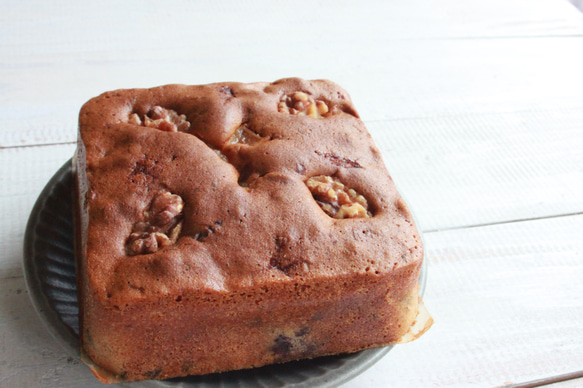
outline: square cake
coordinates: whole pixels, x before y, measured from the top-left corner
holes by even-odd
[[[74,161],[77,184],[76,229],[77,275],[80,312],[80,335],[83,358],[102,382],[154,379],[228,371],[305,358],[351,352],[407,341],[423,333],[431,324],[431,318],[421,318],[418,280],[423,258],[422,240],[407,206],[398,193],[378,151],[345,90],[330,81],[289,78],[270,83],[221,83],[195,86],[177,85],[107,92],[85,103],[80,114],[78,149]]]

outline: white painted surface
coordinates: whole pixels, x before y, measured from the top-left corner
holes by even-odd
[[[85,366],[67,356],[50,336],[32,309],[22,275],[22,239],[29,212],[46,182],[73,153],[78,109],[87,99],[109,89],[152,86],[167,83],[203,83],[217,81],[266,81],[288,76],[333,79],[348,90],[383,154],[388,168],[415,213],[426,238],[429,280],[425,301],[437,323],[419,341],[397,347],[375,366],[344,386],[349,387],[491,387],[546,378],[583,369],[583,189],[583,15],[566,0],[463,0],[352,3],[300,1],[279,5],[266,1],[70,2],[52,1],[3,1],[0,5],[0,147],[0,242],[0,387],[84,387],[99,386]],[[561,388],[583,386],[583,380],[552,385]]]

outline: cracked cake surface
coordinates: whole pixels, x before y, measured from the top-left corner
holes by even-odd
[[[89,101],[81,108],[76,166],[78,205],[76,228],[82,352],[101,381],[157,379],[254,367],[277,362],[350,352],[399,342],[416,320],[418,309],[417,281],[423,258],[423,246],[409,209],[397,192],[378,151],[345,90],[330,81],[289,78],[270,83],[221,83],[195,86],[179,85],[111,91]]]

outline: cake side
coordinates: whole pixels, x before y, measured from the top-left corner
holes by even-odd
[[[241,290],[230,295],[207,293],[196,299],[192,296],[182,297],[179,308],[175,299],[170,297],[136,303],[122,313],[102,306],[89,306],[90,320],[93,326],[86,340],[86,354],[99,366],[120,380],[137,380],[219,372],[261,366],[273,363],[355,351],[397,342],[413,322],[407,312],[417,311],[417,288],[395,290],[394,285],[403,281],[392,278],[379,279],[371,284],[370,279],[350,277],[319,279],[298,283],[263,286],[258,289]],[[403,306],[404,301],[409,301],[409,306]]]
[[[161,378],[245,368],[294,359],[346,352],[398,342],[414,321],[417,309],[416,287],[424,249],[408,208],[398,194],[376,148],[345,91],[331,82],[288,79],[269,84],[226,83],[198,86],[171,85],[150,89],[121,90],[107,93],[87,102],[80,114],[80,150],[78,158],[80,197],[86,204],[87,230],[79,229],[80,238],[86,237],[86,249],[79,254],[80,303],[83,307],[81,340],[84,351],[105,373],[126,380]]]

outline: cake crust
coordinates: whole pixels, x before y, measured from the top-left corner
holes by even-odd
[[[84,105],[80,114],[78,151],[75,159],[78,193],[77,254],[82,351],[101,381],[157,379],[254,367],[272,363],[355,351],[398,342],[414,323],[418,308],[418,277],[423,257],[423,246],[409,209],[398,193],[378,151],[345,90],[330,81],[291,78],[269,83],[222,83],[195,86],[169,85],[148,89],[119,90],[102,94]]]

